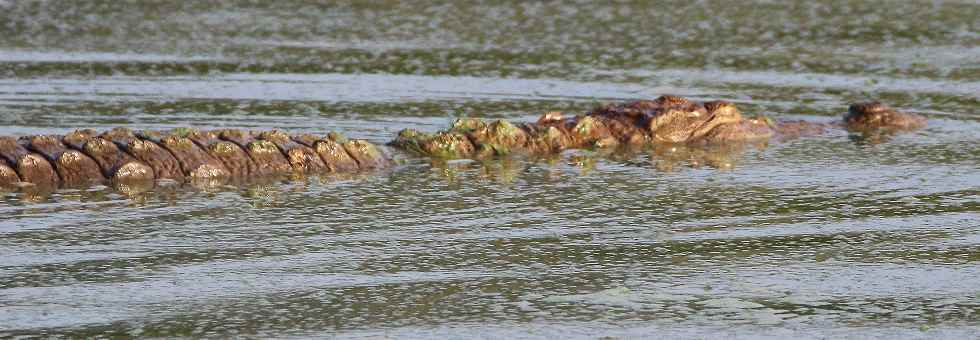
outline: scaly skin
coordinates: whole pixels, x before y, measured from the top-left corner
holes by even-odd
[[[115,183],[133,185],[161,180],[186,181],[207,181],[215,184],[246,181],[262,177],[291,174],[307,174],[341,172],[386,168],[392,164],[390,158],[371,143],[361,140],[348,140],[337,134],[321,137],[307,134],[292,136],[280,131],[251,132],[236,130],[202,131],[191,129],[176,129],[168,132],[148,131],[135,132],[124,128],[118,128],[102,133],[91,130],[79,130],[64,136],[48,136],[0,137],[0,187],[33,186],[48,188],[88,186],[109,180]]]
[[[898,131],[915,129],[925,125],[925,117],[896,111],[876,102],[852,105],[842,124],[820,123],[801,121],[775,121],[763,116],[745,118],[734,104],[722,101],[699,103],[675,96],[662,96],[654,100],[646,100],[600,107],[584,115],[565,117],[559,112],[546,112],[537,122],[516,124],[500,120],[488,123],[478,119],[459,119],[447,130],[431,134],[404,129],[390,145],[423,155],[440,158],[477,158],[518,152],[536,154],[553,153],[568,149],[603,148],[620,145],[630,147],[671,144],[700,145],[722,145],[738,143],[766,141],[773,137],[789,138],[823,133],[826,129],[842,127],[855,131],[877,130]]]

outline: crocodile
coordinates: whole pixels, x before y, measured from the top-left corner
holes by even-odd
[[[44,188],[81,187],[102,183],[204,182],[211,185],[293,174],[346,173],[392,167],[395,161],[381,148],[365,140],[348,139],[337,133],[320,136],[309,134],[292,135],[278,130],[263,131],[175,129],[168,131],[134,131],[124,127],[100,133],[91,129],[77,130],[65,135],[40,135],[0,138],[0,187],[36,186]],[[852,104],[841,122],[823,123],[794,120],[777,121],[763,116],[745,117],[733,103],[723,101],[697,102],[674,96],[662,96],[656,99],[601,106],[585,114],[567,117],[559,112],[546,112],[536,122],[513,123],[506,120],[456,119],[446,131],[425,133],[410,129],[400,131],[389,146],[437,159],[480,158],[514,154],[553,154],[569,149],[652,146],[655,153],[665,146],[682,146],[688,150],[713,147],[734,148],[747,142],[766,141],[774,137],[793,137],[818,134],[829,128],[842,128],[854,131],[902,131],[920,128],[927,123],[922,116],[898,111],[878,102]]]
[[[117,128],[101,133],[90,129],[78,130],[65,135],[40,135],[16,137],[0,137],[0,187],[36,186],[41,188],[82,187],[109,182],[120,184],[139,184],[163,181],[186,182],[205,182],[211,185],[294,174],[341,173],[388,168],[392,163],[391,158],[375,145],[365,140],[347,138],[335,132],[322,137],[310,134],[291,135],[279,130],[261,131],[247,131],[232,129],[205,131],[187,128],[181,128],[168,131],[135,131],[125,128]]]
[[[853,103],[840,122],[824,123],[799,120],[776,120],[763,116],[745,117],[734,104],[726,101],[697,102],[680,97],[665,95],[652,100],[644,100],[601,106],[583,115],[567,116],[560,112],[546,112],[535,122],[515,123],[504,120],[487,121],[473,118],[456,119],[448,129],[434,133],[426,133],[411,129],[402,130],[389,145],[421,155],[446,159],[491,157],[515,153],[546,154],[569,149],[676,145],[691,146],[713,146],[791,138],[824,133],[828,129],[839,128],[862,133],[880,132],[891,133],[917,129],[926,125],[926,119],[920,115],[898,111],[879,102]]]

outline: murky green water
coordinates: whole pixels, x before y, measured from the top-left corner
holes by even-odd
[[[816,121],[835,121],[848,101],[873,98],[930,117],[929,128],[876,144],[840,132],[726,152],[678,149],[605,156],[576,151],[545,159],[435,162],[392,151],[405,162],[391,171],[208,190],[169,187],[134,195],[104,187],[60,191],[48,196],[14,191],[0,195],[0,335],[219,337],[236,336],[393,338],[728,337],[973,338],[980,334],[980,38],[980,5],[970,1],[697,2],[681,1],[618,4],[518,2],[463,4],[386,3],[313,5],[303,1],[199,2],[70,2],[0,1],[0,135],[62,133],[78,128],[241,127],[317,132],[336,130],[383,144],[402,128],[437,130],[459,115],[528,120],[547,110],[583,111],[601,103],[670,94],[735,101],[745,112]]]

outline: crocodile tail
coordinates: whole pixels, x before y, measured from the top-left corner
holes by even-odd
[[[41,135],[19,137],[0,137],[0,187],[12,187],[34,185],[53,188],[85,186],[110,181],[114,183],[152,183],[156,180],[170,180],[180,182],[204,180],[210,183],[245,182],[260,177],[296,174],[314,174],[334,172],[349,172],[385,168],[393,165],[390,157],[377,147],[366,140],[343,140],[339,142],[336,133],[321,137],[309,135],[292,136],[280,131],[255,132],[235,130],[200,131],[193,129],[176,129],[169,131],[133,131],[123,128],[116,128],[102,133],[92,130],[77,130],[63,136]]]

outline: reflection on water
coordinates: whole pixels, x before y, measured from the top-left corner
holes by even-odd
[[[671,1],[622,3],[506,2],[483,3],[251,1],[184,2],[152,1],[124,6],[102,0],[81,2],[0,1],[0,135],[65,133],[77,128],[167,129],[175,127],[269,129],[322,133],[333,130],[382,144],[403,128],[437,131],[459,116],[531,121],[546,111],[584,112],[602,103],[675,94],[699,100],[723,99],[735,102],[745,114],[827,123],[839,120],[848,102],[876,99],[931,119],[924,130],[894,135],[862,135],[833,130],[819,136],[772,140],[769,144],[714,147],[659,146],[638,150],[571,150],[559,155],[445,162],[398,153],[399,165],[390,171],[213,185],[162,183],[52,190],[27,187],[0,190],[0,336],[284,337],[419,338],[717,338],[976,338],[980,331],[980,202],[979,5],[969,1]]]
[[[735,167],[738,162],[744,155],[747,148],[763,149],[766,143],[749,144],[743,143],[733,143],[725,145],[698,145],[686,146],[658,145],[653,147],[653,151],[650,157],[650,162],[657,169],[661,171],[673,171],[680,165],[685,165],[694,168],[705,166],[720,170],[729,170]]]

